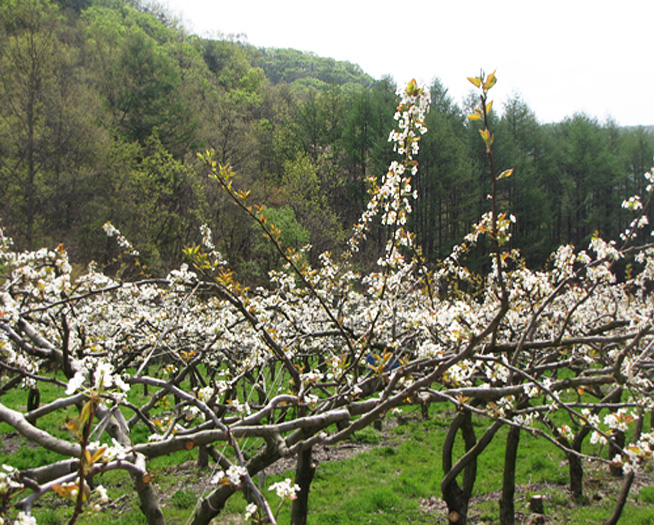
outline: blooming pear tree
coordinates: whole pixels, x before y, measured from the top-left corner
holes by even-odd
[[[490,208],[438,268],[426,268],[409,227],[418,154],[430,93],[413,81],[400,90],[396,129],[388,136],[398,157],[380,179],[370,179],[370,199],[342,255],[322,254],[314,268],[307,261],[306,250],[283,250],[279,231],[241,188],[231,167],[218,165],[210,151],[202,155],[214,180],[242,213],[256,224],[285,262],[284,269],[270,273],[270,287],[251,289],[238,282],[204,226],[201,245],[185,249],[189,262],[160,279],[121,281],[92,265],[74,280],[65,249],[16,252],[8,238],[0,236],[0,343],[1,395],[13,388],[27,388],[33,401],[23,410],[0,403],[0,419],[30,442],[59,454],[60,460],[20,471],[7,464],[0,473],[0,515],[4,523],[29,522],[37,501],[51,491],[70,502],[71,524],[83,514],[103,509],[108,494],[98,482],[106,471],[123,470],[129,475],[148,524],[164,524],[164,515],[148,464],[155,458],[194,448],[206,464],[213,460],[207,476],[211,489],[198,498],[191,522],[205,525],[218,516],[231,496],[240,491],[247,500],[246,520],[275,523],[282,504],[290,502],[294,523],[304,523],[313,472],[312,451],[317,445],[332,446],[406,405],[449,404],[454,411],[440,456],[444,472],[441,487],[451,523],[465,523],[476,477],[477,459],[502,427],[508,427],[500,512],[501,523],[514,523],[515,466],[520,433],[527,432],[564,450],[569,463],[571,492],[582,495],[585,462],[603,464],[624,478],[610,522],[617,522],[635,476],[651,458],[654,434],[645,430],[644,419],[652,410],[652,300],[647,287],[654,277],[654,246],[644,240],[654,172],[645,174],[649,184],[647,198],[631,197],[623,207],[635,216],[618,243],[594,237],[588,247],[560,246],[544,269],[528,269],[511,241],[511,226],[520,219],[501,209],[500,188],[512,169],[496,170],[488,116],[493,107],[488,95],[497,77],[483,74],[470,80],[479,90],[479,105],[470,116],[470,126],[479,124],[491,182]],[[373,220],[378,218],[387,240],[373,273],[356,272],[352,257],[365,247]],[[262,490],[252,478],[284,458],[297,458],[296,476]],[[490,246],[488,275],[475,276],[465,267],[466,253],[480,245]],[[37,426],[40,417],[60,413],[68,429],[65,437]],[[117,240],[127,262],[138,253],[112,224],[104,229]],[[60,390],[58,399],[40,405],[37,392],[45,382]],[[634,269],[618,280],[616,270],[627,262]],[[480,436],[475,433],[473,418],[488,423]],[[456,458],[455,445],[460,434],[465,453]],[[279,501],[271,507],[264,494],[276,493]],[[147,390],[146,397],[132,395],[137,388]],[[65,416],[76,407],[77,417]]]

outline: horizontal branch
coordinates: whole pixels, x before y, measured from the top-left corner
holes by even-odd
[[[55,437],[29,423],[23,414],[8,408],[0,403],[0,421],[4,422],[14,428],[25,438],[47,449],[66,456],[79,457],[81,453],[81,448],[79,444],[74,444],[64,440]]]

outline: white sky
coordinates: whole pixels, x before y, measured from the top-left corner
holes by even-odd
[[[490,97],[500,104],[511,94],[520,94],[542,123],[558,121],[581,110],[603,121],[611,116],[620,125],[654,125],[654,0],[328,0],[160,0],[172,13],[177,15],[191,32],[203,36],[244,33],[249,43],[259,47],[292,48],[358,64],[375,79],[389,74],[400,84],[414,77],[427,83],[438,76],[456,102],[461,102],[472,88],[465,77],[477,75],[482,67],[487,73],[497,69],[498,82]]]

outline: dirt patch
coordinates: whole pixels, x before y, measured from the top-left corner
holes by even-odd
[[[167,487],[158,487],[163,502],[171,498],[173,494],[181,490],[190,491],[201,494],[213,489],[214,487],[210,482],[212,475],[213,462],[212,467],[205,469],[198,468],[196,461],[188,461],[179,465],[164,468],[157,477],[176,480]],[[351,458],[363,452],[368,451],[380,445],[376,444],[353,442],[346,442],[333,447],[321,446],[313,447],[313,460],[319,464],[334,461],[340,461]],[[259,482],[261,474],[268,476],[280,474],[294,469],[298,458],[294,457],[282,459],[267,468],[261,473],[255,477],[255,483]]]
[[[314,446],[312,455],[313,461],[319,464],[334,461],[340,461],[351,458],[359,454],[371,450],[381,444],[374,444],[355,442],[345,442],[333,447],[323,446]],[[279,461],[265,469],[265,475],[273,475],[280,474],[286,471],[294,469],[297,462],[297,457],[290,457]]]
[[[16,432],[13,432],[2,435],[0,439],[0,451],[2,454],[11,455],[18,453],[19,449],[27,447],[33,448],[37,448],[36,445],[26,440]]]

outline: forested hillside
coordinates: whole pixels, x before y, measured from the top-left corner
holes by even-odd
[[[4,197],[0,222],[21,249],[64,243],[76,263],[110,262],[116,250],[101,228],[109,220],[140,250],[140,259],[154,274],[182,257],[182,247],[198,242],[200,224],[209,224],[220,250],[242,276],[261,282],[278,260],[249,224],[245,224],[198,160],[196,152],[214,148],[216,162],[231,164],[237,173],[236,185],[252,191],[250,201],[267,205],[266,218],[283,228],[283,241],[289,246],[312,243],[312,258],[326,250],[339,251],[349,229],[367,202],[367,177],[382,175],[392,155],[388,140],[396,105],[396,87],[392,79],[372,79],[355,65],[292,50],[260,49],[235,41],[202,39],[189,33],[163,11],[123,0],[6,0],[0,4],[0,191]],[[614,238],[629,218],[618,209],[624,198],[644,191],[641,180],[654,155],[654,134],[643,127],[625,129],[578,114],[554,124],[540,124],[524,101],[514,98],[503,102],[493,124],[497,135],[495,155],[500,166],[516,168],[501,199],[519,219],[513,239],[529,262],[544,262],[553,248],[566,241],[583,246],[594,231]],[[412,224],[428,262],[442,258],[487,208],[487,161],[477,147],[478,126],[464,117],[475,100],[459,105],[448,96],[446,87],[437,80],[431,86],[433,105],[426,122],[429,132],[421,141],[420,170],[414,184],[419,195]],[[384,243],[381,227],[371,242]],[[368,263],[363,249],[361,264]]]

